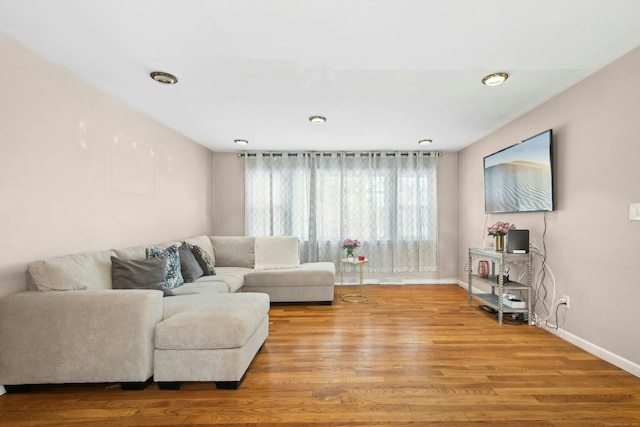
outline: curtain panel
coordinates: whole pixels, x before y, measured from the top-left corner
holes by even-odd
[[[245,155],[245,235],[296,235],[300,240],[301,262],[328,261],[338,263],[346,254],[338,245],[346,238],[359,240],[362,244],[355,254],[365,255],[370,262],[364,266],[368,272],[394,272],[437,271],[437,156],[433,153],[417,152],[387,153],[301,152],[297,153],[252,153]]]

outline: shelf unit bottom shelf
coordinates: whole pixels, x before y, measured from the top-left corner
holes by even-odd
[[[495,310],[499,310],[499,303],[498,296],[494,294],[487,293],[485,294],[472,294],[472,297],[482,302]],[[529,309],[525,308],[514,308],[504,305],[503,304],[502,313],[527,313]]]

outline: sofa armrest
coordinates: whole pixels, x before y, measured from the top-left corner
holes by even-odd
[[[113,382],[136,382],[145,381],[153,375],[154,332],[156,324],[162,320],[162,291],[140,290],[113,290],[48,292],[26,291],[0,298],[0,385],[56,383]]]

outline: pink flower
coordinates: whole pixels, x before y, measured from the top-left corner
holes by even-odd
[[[488,227],[488,234],[494,236],[499,236],[504,235],[509,231],[507,230],[512,230],[516,229],[516,225],[514,224],[510,224],[506,222],[498,222],[496,223],[490,227]]]
[[[340,243],[340,248],[343,249],[348,249],[352,250],[357,248],[359,247],[361,243],[357,240],[349,239],[347,239]]]

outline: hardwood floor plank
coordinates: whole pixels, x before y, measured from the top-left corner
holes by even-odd
[[[383,286],[372,285],[364,287],[370,301],[362,304],[342,303],[338,290],[333,306],[310,304],[273,304],[270,313],[270,331],[266,344],[252,363],[239,390],[217,390],[213,383],[184,383],[179,391],[159,390],[155,383],[142,391],[122,391],[118,385],[110,384],[37,386],[29,393],[0,396],[0,427],[49,426],[201,426],[212,425],[261,426],[422,426],[501,426],[554,427],[623,425],[640,427],[640,379],[604,361],[541,329],[522,324],[507,323],[500,328],[495,318],[474,306],[468,308],[466,291],[456,285]]]

